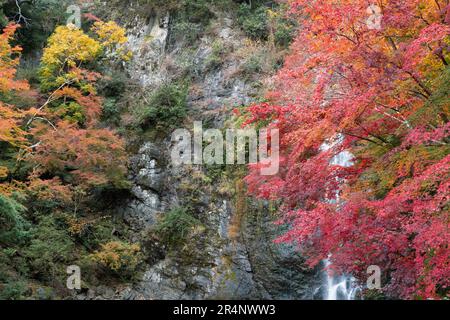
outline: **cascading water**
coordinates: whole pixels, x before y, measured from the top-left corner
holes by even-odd
[[[316,289],[316,295],[319,291],[322,295],[321,299],[328,300],[356,300],[357,294],[361,291],[361,287],[358,284],[355,278],[350,275],[345,275],[335,276],[330,271],[331,261],[330,257],[323,261],[324,267],[324,279],[322,285]],[[331,159],[330,165],[336,165],[344,167],[351,167],[353,164],[353,155],[347,151],[341,152]],[[344,136],[339,136],[331,143],[324,143],[322,146],[322,151],[326,151],[342,142]],[[337,192],[334,199],[330,199],[329,201],[335,203],[339,203],[340,201],[339,193]]]
[[[357,295],[361,290],[354,277],[346,275],[337,276],[333,276],[328,270],[331,264],[330,259],[324,260],[325,268],[325,287],[323,299],[326,300],[355,300]]]

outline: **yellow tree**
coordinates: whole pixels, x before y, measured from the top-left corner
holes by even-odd
[[[102,106],[102,99],[96,92],[96,81],[103,76],[90,67],[101,59],[111,60],[115,57],[125,58],[124,47],[126,42],[125,31],[114,22],[97,22],[93,25],[90,35],[72,25],[57,27],[54,33],[49,39],[41,61],[41,91],[47,94],[47,100],[39,109],[48,115],[49,121],[33,124],[37,117],[32,117],[28,124],[33,127],[32,132],[37,144],[30,161],[36,164],[36,174],[61,178],[63,182],[79,186],[87,191],[93,187],[111,186],[120,188],[126,186],[126,157],[123,141],[112,130],[96,128]]]
[[[86,68],[86,65],[95,62],[103,56],[108,60],[117,59],[127,60],[129,56],[125,48],[126,38],[124,29],[120,27],[114,22],[107,22],[97,21],[91,29],[90,35],[72,25],[57,27],[54,33],[50,38],[43,54],[40,73],[41,79],[41,90],[48,93],[48,100],[40,109],[46,108],[51,105],[57,109],[57,114],[64,119],[73,122],[84,125],[94,124],[100,113],[102,101],[96,94],[95,83],[102,75]]]

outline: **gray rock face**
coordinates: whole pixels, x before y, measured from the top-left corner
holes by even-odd
[[[123,210],[123,216],[126,222],[135,230],[139,231],[147,229],[154,225],[156,221],[158,213],[165,210],[165,206],[161,201],[160,196],[163,186],[165,173],[160,165],[161,161],[161,154],[159,148],[152,143],[148,142],[142,146],[137,155],[133,157],[130,162],[131,172],[130,180],[135,183],[131,191],[134,198],[130,200]]]
[[[152,190],[156,193],[160,193],[162,190],[165,177],[164,176],[165,174],[160,164],[161,153],[157,146],[151,143],[145,143],[139,151],[138,155],[132,159],[132,169],[135,176],[134,177],[136,184],[150,190]]]
[[[137,80],[142,86],[157,85],[161,83],[167,75],[162,71],[161,66],[164,58],[169,30],[169,18],[168,14],[162,15],[156,13],[152,13],[145,19],[141,16],[137,16],[130,24],[131,28],[128,30],[129,48],[133,53],[132,63],[129,66],[129,73],[133,79]]]
[[[143,190],[140,186],[134,186],[132,190],[133,195],[136,196],[137,199],[131,201],[127,206],[124,211],[124,218],[126,222],[136,230],[142,230],[147,229],[154,225],[156,221],[156,216],[159,211],[160,207],[160,203],[158,195],[152,192],[147,190]]]
[[[273,239],[281,232],[274,226],[268,209],[254,210],[245,217],[238,236],[229,236],[235,210],[232,197],[219,194],[219,181],[212,181],[208,186],[198,180],[204,173],[204,167],[172,167],[169,160],[170,136],[164,141],[146,141],[130,162],[130,179],[133,183],[132,197],[121,211],[126,222],[136,231],[138,239],[143,231],[151,229],[160,215],[177,206],[189,206],[194,209],[196,218],[202,222],[203,227],[195,230],[186,243],[176,252],[169,252],[157,261],[150,263],[138,284],[116,290],[115,299],[303,299],[312,298],[312,289],[316,280],[316,274],[305,268],[303,259],[295,253],[294,248],[273,244]],[[212,50],[212,43],[217,37],[236,50],[244,46],[246,39],[234,25],[232,19],[225,15],[217,19],[217,34],[203,36],[192,59],[201,73],[193,81],[188,103],[193,119],[203,120],[217,128],[222,128],[228,116],[223,107],[250,103],[255,94],[253,86],[238,76],[231,76],[243,62],[237,57],[228,59],[220,66],[208,71],[205,65]],[[166,60],[183,54],[183,48],[176,45],[167,51],[167,40],[170,28],[168,17],[158,15],[149,17],[137,17],[129,31],[130,47],[135,53],[129,70],[131,75],[140,81],[142,86],[150,88],[158,85],[163,80],[171,77]],[[112,292],[98,293],[104,298],[109,298]],[[141,239],[143,243],[151,240]]]
[[[274,244],[273,240],[280,236],[282,232],[279,227],[273,224],[273,217],[269,214],[264,214],[260,209],[251,211],[254,213],[246,215],[243,228],[243,241],[248,248],[249,256],[249,260],[254,268],[255,278],[267,290],[271,297],[278,299],[314,299],[314,290],[322,281],[319,268],[315,270],[308,269],[305,265],[304,259],[296,252],[296,248],[292,245],[284,245]],[[270,211],[266,207],[265,212]]]

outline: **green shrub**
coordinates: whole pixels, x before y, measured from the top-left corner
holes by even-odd
[[[172,42],[178,39],[182,39],[187,46],[192,46],[195,41],[199,39],[211,19],[215,17],[215,15],[211,10],[211,0],[183,0],[178,3],[176,10],[173,10],[173,31],[174,37],[172,38]]]
[[[18,281],[19,275],[28,275],[28,269],[26,264],[26,260],[21,256],[21,250],[18,244],[14,245],[12,244],[5,248],[0,248],[0,285],[7,283],[14,280]]]
[[[253,54],[249,55],[248,57],[242,65],[241,70],[244,76],[251,78],[257,75],[262,73],[269,74],[273,73],[279,66],[278,55],[272,51],[264,47],[255,50]]]
[[[205,64],[207,69],[214,69],[222,65],[224,59],[224,55],[228,52],[224,44],[221,40],[215,40],[212,44],[212,49],[211,53],[206,60]]]
[[[39,84],[39,64],[28,61],[22,61],[17,70],[17,78],[22,80],[27,80],[31,85],[35,85]]]
[[[157,225],[155,226],[154,231],[158,236],[162,242],[169,244],[171,246],[176,246],[184,242],[186,238],[193,228],[196,226],[202,225],[200,221],[189,214],[186,209],[177,207],[173,209],[167,213],[163,215]]]
[[[120,226],[115,225],[113,221],[108,217],[107,217],[97,219],[88,225],[85,233],[81,235],[80,240],[84,247],[90,250],[100,247],[102,243],[106,243],[118,240],[114,235],[114,231],[117,228],[121,229]]]
[[[8,19],[6,15],[5,16],[4,7],[5,3],[7,3],[7,0],[0,0],[0,26],[3,27],[7,25],[8,23]]]
[[[28,290],[27,282],[15,280],[10,281],[4,284],[0,283],[0,300],[21,300],[25,298],[26,291]]]
[[[59,224],[53,216],[43,216],[40,220],[37,226],[32,229],[32,239],[29,245],[23,248],[23,253],[28,261],[33,273],[44,280],[53,281],[61,280],[65,275],[66,267],[77,258],[74,255],[75,247],[67,231],[64,226]]]
[[[139,124],[144,128],[148,128],[152,126],[161,125],[170,128],[177,125],[187,114],[187,86],[183,86],[174,84],[164,84],[152,93],[150,97],[147,100],[148,104],[138,109],[137,114]]]
[[[183,0],[181,7],[178,13],[181,17],[182,20],[203,25],[207,25],[211,19],[215,17],[214,13],[210,9],[210,1],[206,0]]]
[[[263,70],[263,63],[261,55],[257,54],[253,54],[255,55],[251,55],[244,63],[243,66],[243,72],[248,75],[256,74],[262,72]]]
[[[85,110],[86,109],[77,103],[72,101],[70,102],[61,104],[55,108],[54,109],[55,114],[59,115],[61,118],[71,123],[82,125],[84,125],[86,120]]]
[[[247,35],[249,37],[255,40],[268,40],[271,28],[273,31],[273,39],[276,45],[280,47],[288,47],[292,41],[296,25],[295,21],[286,17],[287,7],[283,5],[272,3],[272,14],[269,14],[269,7],[267,7],[267,3],[261,2],[255,2],[253,6],[246,3],[241,4],[238,10],[238,22],[242,29]]]
[[[102,110],[102,114],[101,119],[106,122],[117,126],[120,124],[121,116],[121,109],[118,104],[116,99],[112,98],[106,98],[104,101]]]
[[[101,245],[101,249],[90,255],[90,259],[95,263],[118,275],[125,276],[132,276],[142,261],[141,249],[138,244],[131,244],[120,241],[113,241]]]
[[[14,200],[6,197],[0,194],[0,244],[7,244],[16,243],[20,242],[26,238],[28,234],[29,223],[23,218],[21,214],[25,211],[25,208]]]
[[[257,39],[266,40],[268,36],[268,18],[267,9],[264,5],[253,9],[252,6],[246,3],[240,5],[238,12],[238,22],[245,33],[251,38],[256,40]]]
[[[277,25],[276,30],[274,34],[275,39],[275,43],[277,46],[286,48],[290,45],[292,41],[294,36],[295,26],[291,21],[284,19],[279,19]]]
[[[200,38],[201,32],[202,29],[200,25],[187,21],[181,20],[175,22],[173,28],[174,34],[175,34],[177,38],[182,39],[188,44],[190,45]]]
[[[109,72],[111,71],[106,70],[107,74],[99,80],[97,84],[98,88],[98,93],[102,96],[108,98],[118,98],[122,96],[126,91],[128,82],[129,82],[127,75],[123,72],[117,71]]]

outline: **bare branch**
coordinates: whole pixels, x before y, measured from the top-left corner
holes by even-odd
[[[38,108],[34,115],[31,117],[26,126],[29,127],[32,122],[36,119],[39,112],[43,110],[48,104],[56,100],[54,97],[55,94],[64,87],[64,86],[69,85],[75,81],[71,80],[69,81],[67,81],[60,85],[56,90],[52,92],[46,101],[42,106]]]
[[[14,20],[18,23],[24,22],[27,27],[29,25],[29,21],[31,21],[32,20],[26,17],[22,14],[22,10],[21,6],[22,2],[18,0],[15,0],[15,2],[17,9],[18,10],[16,16],[15,14]]]

